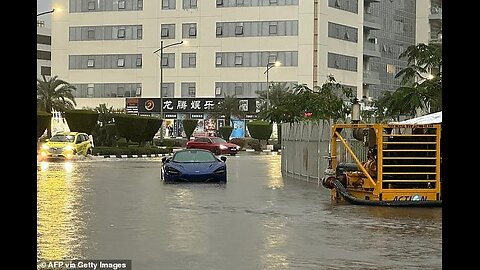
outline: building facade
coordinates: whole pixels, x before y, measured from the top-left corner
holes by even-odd
[[[37,19],[37,78],[41,78],[42,75],[51,76],[51,32],[50,28],[45,27],[45,22]]]
[[[442,42],[442,0],[417,0],[416,17],[417,30],[416,37],[416,43],[421,43]]]
[[[376,99],[385,91],[394,91],[400,84],[393,76],[407,64],[397,58],[409,45],[415,44],[416,32],[416,0],[218,0],[214,1],[176,0],[53,0],[52,6],[56,11],[52,16],[52,73],[77,86],[76,99],[79,107],[95,107],[102,102],[114,107],[125,108],[126,97],[159,98],[162,91],[164,97],[185,98],[221,97],[234,94],[240,98],[256,98],[256,91],[267,89],[266,75],[267,65],[276,61],[281,62],[281,66],[268,69],[269,81],[306,84],[310,87],[322,85],[331,73],[339,83],[355,88],[358,98]],[[162,42],[164,49],[159,52]],[[161,80],[164,87],[160,91]]]

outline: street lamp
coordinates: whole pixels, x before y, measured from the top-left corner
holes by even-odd
[[[179,45],[183,44],[183,40],[179,42],[174,43],[164,46],[164,42],[165,41],[161,40],[161,47],[153,52],[155,55],[159,50],[160,52],[160,101],[160,115],[162,120],[162,124],[160,128],[160,132],[161,132],[160,137],[163,141],[164,134],[163,136],[163,125],[164,123],[163,118],[164,120],[163,111],[163,62],[162,64],[163,58],[163,51],[164,49],[172,46]]]
[[[357,98],[355,98],[352,104],[352,108],[351,119],[352,123],[357,124],[360,122],[360,113],[361,107],[359,102]]]
[[[47,14],[52,13],[56,10],[54,9],[52,9],[52,10],[39,13],[38,15],[37,13],[37,17],[43,15]]]
[[[269,97],[269,77],[268,72],[271,68],[280,66],[282,64],[278,61],[277,61],[273,63],[268,62],[264,74],[266,74],[267,92],[266,91],[267,107],[267,111],[269,108],[269,102],[270,104]]]

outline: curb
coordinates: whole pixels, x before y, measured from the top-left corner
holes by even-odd
[[[99,155],[99,157],[103,156],[105,158],[128,158],[151,157],[161,157],[171,155],[169,154],[145,154],[141,155]]]

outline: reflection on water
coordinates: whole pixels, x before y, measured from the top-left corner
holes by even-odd
[[[269,166],[267,178],[269,180],[268,183],[268,187],[273,189],[282,188],[284,187],[283,176],[282,178],[281,171],[281,160],[280,158],[272,159],[270,157],[266,156],[269,160]]]
[[[82,199],[82,191],[78,182],[82,180],[82,174],[76,171],[76,164],[69,162],[42,162],[38,165],[37,174],[37,259],[41,260],[58,259],[76,259],[81,258],[81,254],[80,250],[84,242],[84,236],[81,231],[85,227],[83,218],[78,205]]]

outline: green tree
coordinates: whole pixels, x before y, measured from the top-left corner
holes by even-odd
[[[436,112],[442,110],[442,45],[438,43],[425,44],[410,45],[398,58],[407,60],[407,67],[396,74],[395,78],[401,78],[401,86],[394,93],[398,99],[394,101],[401,103],[394,105],[403,113],[410,116],[415,116],[418,110],[428,113]]]
[[[238,99],[234,96],[225,95],[223,99],[216,104],[215,105],[213,109],[213,112],[211,113],[212,117],[216,119],[223,115],[225,116],[225,126],[231,126],[231,120],[232,116],[239,117],[243,117],[244,113],[239,109],[239,106]]]
[[[74,86],[67,82],[58,78],[58,76],[50,77],[48,80],[45,75],[41,75],[43,80],[37,78],[37,109],[50,113],[52,112],[52,110],[58,111],[63,113],[67,110],[73,110],[76,104],[75,99],[71,91],[77,90]],[[47,126],[47,135],[50,139],[51,135],[51,124]]]

